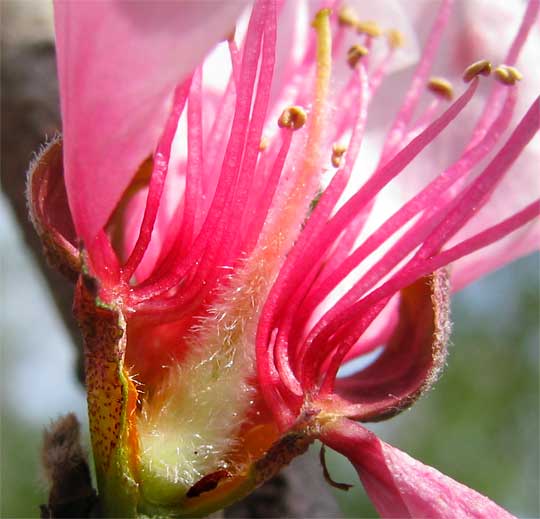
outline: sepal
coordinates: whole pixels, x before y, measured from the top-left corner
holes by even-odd
[[[75,283],[81,270],[81,257],[78,249],[76,235],[68,203],[64,180],[62,150],[62,139],[58,136],[41,149],[29,168],[27,178],[27,200],[31,219],[39,237],[42,241],[44,253],[50,265],[59,271],[69,279]]]
[[[400,304],[398,325],[384,350],[374,363],[356,374],[337,380],[332,401],[321,405],[325,409],[339,410],[340,415],[365,421],[377,421],[387,419],[408,408],[435,383],[445,363],[450,332],[450,286],[449,275],[446,270],[440,270],[425,278],[420,279],[402,291]]]

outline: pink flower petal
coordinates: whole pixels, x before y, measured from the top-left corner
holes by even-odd
[[[152,153],[167,114],[167,101],[174,88],[200,61],[210,46],[226,36],[234,27],[234,22],[245,4],[243,0],[227,2],[210,1],[198,2],[143,1],[129,2],[117,0],[104,2],[58,0],[55,4],[55,19],[64,139],[64,156],[66,184],[70,206],[78,233],[85,242],[90,242],[106,222],[141,162]]]
[[[381,516],[386,518],[473,519],[507,519],[515,517],[489,499],[444,475],[433,468],[425,465],[379,439],[372,433],[360,425],[350,420],[342,419],[327,426],[321,436],[322,441],[330,447],[348,457],[355,467],[368,494]]]

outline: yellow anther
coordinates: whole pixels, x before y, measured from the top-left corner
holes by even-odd
[[[338,17],[338,22],[340,26],[354,27],[360,22],[354,10],[348,6],[344,6],[339,10]]]
[[[355,68],[359,60],[364,56],[368,54],[368,49],[360,44],[355,44],[348,50],[347,55],[347,61],[350,67]]]
[[[489,76],[492,70],[492,65],[489,61],[484,59],[473,63],[466,68],[463,75],[463,80],[467,83],[471,81],[478,75]]]
[[[332,152],[331,161],[332,165],[337,168],[341,166],[342,160],[347,148],[344,144],[335,143],[332,148]]]
[[[447,80],[443,78],[437,77],[433,77],[428,80],[427,88],[432,92],[437,95],[445,98],[448,100],[452,100],[453,96],[453,87],[451,83]]]
[[[405,38],[402,32],[396,29],[390,29],[386,31],[386,36],[389,46],[393,49],[400,48],[404,46],[405,42]]]
[[[523,76],[514,66],[500,65],[494,71],[495,78],[502,83],[510,86],[523,79]]]
[[[305,111],[302,107],[296,106],[290,106],[284,110],[278,120],[278,124],[280,128],[287,128],[293,130],[297,130],[303,127],[307,119],[307,115]]]
[[[263,135],[261,138],[261,140],[259,146],[259,151],[263,151],[266,150],[269,144],[269,141],[267,137]]]
[[[380,37],[383,32],[380,26],[374,21],[361,21],[356,24],[356,28],[357,32],[361,34],[365,34],[371,37]]]

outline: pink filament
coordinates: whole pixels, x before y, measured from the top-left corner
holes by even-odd
[[[421,59],[416,69],[411,83],[403,104],[397,115],[392,127],[389,133],[381,155],[380,164],[384,164],[392,157],[399,146],[406,128],[410,122],[423,92],[432,66],[435,59],[440,42],[450,15],[453,0],[444,0],[441,5],[425,46]]]
[[[179,119],[183,111],[190,87],[191,79],[188,79],[185,83],[178,87],[174,94],[173,108],[165,127],[154,157],[154,164],[148,194],[145,211],[138,238],[131,254],[122,269],[122,276],[125,281],[129,281],[142,259],[150,241],[159,206],[168,169],[172,143]]]
[[[192,242],[194,232],[196,228],[197,217],[200,212],[200,201],[202,198],[202,188],[201,181],[204,168],[203,159],[203,142],[202,113],[202,74],[200,68],[194,73],[191,92],[188,103],[188,156],[186,180],[186,186],[184,198],[184,212],[181,232],[183,244],[182,252],[185,253]]]
[[[501,232],[519,227],[532,219],[538,209],[538,204],[534,203],[512,217],[468,240],[459,246],[453,247],[450,254],[441,253],[435,263],[431,258],[437,255],[440,249],[476,211],[480,205],[487,202],[486,194],[490,192],[538,130],[540,126],[540,100],[537,99],[512,134],[505,145],[484,171],[458,199],[453,209],[431,235],[413,259],[397,274],[362,300],[349,306],[339,317],[339,322],[344,323],[368,305],[372,306],[383,298],[387,298],[403,287],[403,278],[412,283],[410,271],[414,271],[417,279],[445,265],[442,260],[453,261],[458,258],[457,254],[468,254],[479,248],[483,247],[502,237]],[[364,321],[359,327],[352,325],[345,339],[337,349],[326,376],[333,381],[345,354],[367,326]],[[335,322],[326,326],[334,329],[339,323]],[[373,294],[377,294],[376,300]],[[432,268],[434,262],[436,267]],[[325,391],[329,390],[327,385]]]
[[[359,77],[362,86],[355,125],[344,168],[338,172],[327,189],[323,194],[294,247],[290,252],[268,297],[261,317],[277,312],[278,305],[288,295],[287,288],[295,287],[298,280],[298,276],[291,279],[292,275],[298,275],[299,271],[296,265],[305,255],[312,257],[309,250],[311,238],[325,222],[342,193],[347,183],[360,148],[367,116],[367,78],[365,69],[361,66]],[[293,372],[289,370],[288,354],[286,350],[287,344],[281,331],[276,342],[277,351],[275,355],[282,375],[287,370],[288,389],[295,394],[299,394],[299,386],[296,381]],[[293,308],[300,302],[295,299],[289,302]],[[259,332],[264,337],[265,327],[259,327]],[[259,372],[264,371],[264,364],[259,366]],[[288,321],[284,329],[288,329],[292,323]],[[293,312],[289,311],[288,315],[292,316]],[[265,343],[263,338],[260,344]]]
[[[205,255],[205,270],[209,264],[216,265],[215,261],[217,252],[216,248],[223,233],[225,223],[222,219],[222,215],[229,200],[233,194],[246,137],[245,129],[248,123],[253,90],[266,19],[266,10],[267,6],[263,3],[257,3],[254,7],[247,34],[240,75],[241,79],[238,92],[233,122],[221,172],[212,202],[201,230],[195,240],[188,254],[181,259],[164,277],[144,286],[136,288],[136,300],[140,301],[157,296],[179,284],[189,271],[195,268]],[[189,298],[199,287],[195,286],[191,291]]]
[[[390,161],[378,171],[364,185],[336,214],[326,225],[325,229],[318,238],[317,243],[320,249],[312,253],[316,256],[331,243],[332,238],[339,234],[340,230],[355,217],[356,212],[368,202],[393,178],[402,171],[405,166],[452,121],[471,99],[476,87],[477,83],[472,83],[464,94],[441,116]],[[342,301],[331,310],[331,314],[338,312],[340,308],[344,307],[356,298],[355,294],[350,294],[350,300]],[[309,362],[303,359],[304,351],[311,340],[309,338],[297,353],[299,362]],[[322,322],[310,333],[310,337],[316,336],[322,326]],[[335,277],[341,278],[342,274],[337,268]],[[328,283],[327,288],[331,289],[336,284]],[[376,244],[376,238],[372,238],[372,243]],[[306,304],[311,307],[311,301]]]
[[[540,9],[540,0],[531,0],[527,3],[527,7],[517,34],[512,43],[505,59],[504,64],[514,66],[527,39],[529,33],[535,22],[537,23]],[[504,91],[507,87],[497,81],[493,87],[482,114],[473,132],[469,147],[475,146],[489,126],[503,101]]]
[[[440,195],[446,193],[451,186],[470,171],[479,161],[485,157],[498,141],[502,133],[509,125],[515,103],[515,95],[510,91],[507,102],[499,117],[494,123],[488,136],[474,148],[469,150],[452,166],[438,176],[427,186],[395,213],[372,234],[337,268],[329,275],[321,280],[312,288],[310,297],[304,311],[311,312],[330,292],[339,283],[364,259],[381,245],[399,229],[412,219],[418,213],[428,208],[433,211],[441,209],[443,206],[434,205]]]
[[[285,161],[289,152],[293,134],[292,130],[286,128],[281,130],[282,140],[280,149],[274,161],[271,171],[264,188],[260,191],[260,195],[257,200],[256,208],[253,209],[252,216],[244,241],[244,253],[249,254],[255,246],[271,206],[284,167]]]

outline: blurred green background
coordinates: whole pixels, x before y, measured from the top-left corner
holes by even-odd
[[[473,285],[455,297],[453,308],[454,332],[447,369],[434,389],[410,410],[387,422],[372,427],[384,440],[488,496],[520,517],[538,517],[539,451],[539,276],[540,258],[537,254],[519,261]],[[75,378],[74,355],[62,323],[56,314],[40,275],[23,246],[9,210],[3,200],[0,206],[0,242],[3,253],[2,268],[2,328],[1,391],[2,411],[1,434],[1,517],[37,517],[37,505],[46,501],[45,488],[40,476],[39,453],[42,429],[52,419],[71,409],[85,422],[84,395]],[[335,480],[354,483],[356,487],[347,493],[335,491],[345,517],[372,517],[376,516],[347,460],[330,452],[330,473]]]

